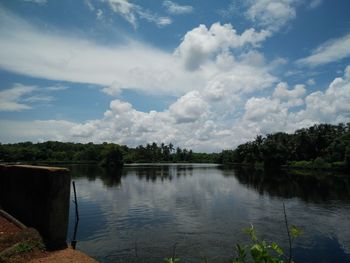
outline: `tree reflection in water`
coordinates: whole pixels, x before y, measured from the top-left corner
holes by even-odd
[[[244,167],[234,167],[234,175],[238,180],[242,184],[257,191],[259,194],[263,195],[267,194],[273,196],[287,198],[292,198],[297,197],[304,201],[318,203],[333,200],[343,200],[345,201],[350,199],[350,177],[346,175],[328,173],[317,171],[308,172],[302,171],[293,173],[285,171],[274,171],[268,172],[256,169]],[[227,176],[233,174],[224,172],[223,174]]]

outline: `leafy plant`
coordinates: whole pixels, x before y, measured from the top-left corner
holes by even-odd
[[[250,228],[245,229],[245,231],[250,237],[250,239],[254,242],[250,245],[243,246],[237,243],[236,248],[237,257],[230,262],[233,263],[246,263],[250,262],[257,263],[284,263],[282,257],[284,253],[283,249],[277,244],[273,242],[274,243],[269,243],[264,240],[259,240],[256,234],[255,228],[252,224]]]
[[[23,243],[19,243],[15,248],[15,252],[18,253],[24,253],[29,252],[33,250],[35,246],[36,245],[29,242],[21,242]]]
[[[164,261],[166,263],[179,263],[180,259],[178,258],[165,258]]]

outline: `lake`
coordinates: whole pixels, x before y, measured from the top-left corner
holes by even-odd
[[[286,231],[283,210],[284,201],[289,223],[297,226],[303,230],[303,235],[295,241],[293,253],[296,262],[350,262],[350,176],[288,174],[265,174],[261,171],[238,168],[227,168],[211,164],[143,164],[126,166],[121,170],[107,171],[97,166],[79,165],[70,166],[72,179],[76,182],[80,219],[77,235],[78,243],[76,247],[103,262],[163,262],[164,257],[170,257],[174,254],[181,258],[181,262],[225,262],[234,256],[233,246],[238,242],[242,244],[249,243],[249,239],[243,230],[253,224],[257,231],[258,236],[268,241],[274,241],[280,244],[288,254],[288,239]],[[68,239],[72,237],[74,225],[74,207],[72,202],[70,210],[70,221]]]

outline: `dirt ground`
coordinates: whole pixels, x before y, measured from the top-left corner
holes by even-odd
[[[0,237],[6,234],[11,234],[18,233],[22,230],[20,228],[2,216],[0,216]]]
[[[79,251],[69,248],[62,250],[50,252],[46,251],[39,233],[34,229],[30,228],[22,229],[8,220],[0,214],[0,263],[28,263],[26,262],[35,263],[94,263],[99,262],[94,259]]]
[[[79,251],[71,249],[72,248],[67,248],[67,249],[50,253],[46,256],[45,257],[32,259],[29,263],[80,263],[95,263],[99,262]]]

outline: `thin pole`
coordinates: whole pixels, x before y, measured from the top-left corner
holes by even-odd
[[[289,229],[287,218],[285,207],[284,201],[283,203],[283,207],[285,222],[286,227],[288,236],[289,246],[289,258],[288,263],[290,263],[292,259],[292,242]]]
[[[75,181],[73,181],[72,183],[73,185],[74,197],[75,201],[74,199],[75,207],[76,217],[76,221],[79,221],[79,217],[78,206],[76,192]]]
[[[75,249],[76,247],[77,239],[76,241],[76,236],[78,227],[79,217],[78,207],[77,198],[76,192],[75,181],[72,181],[74,194],[74,201],[73,201],[75,205],[76,218],[75,222],[74,231],[73,237],[71,243],[72,248]]]

